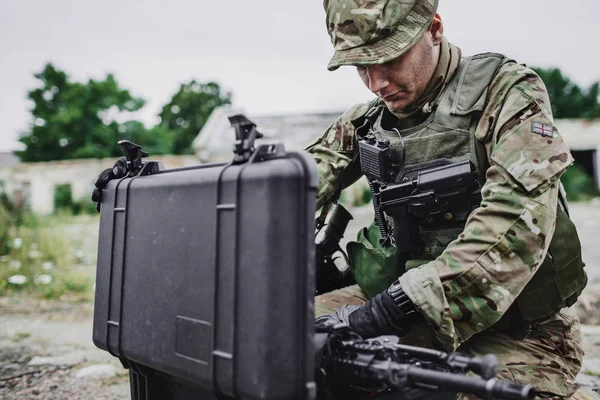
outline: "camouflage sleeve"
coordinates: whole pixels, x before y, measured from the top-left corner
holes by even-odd
[[[488,117],[479,127],[477,137],[487,145],[489,166],[483,188],[481,206],[471,214],[463,232],[436,260],[408,272],[401,277],[402,286],[433,329],[438,341],[449,351],[453,351],[473,335],[493,325],[511,305],[544,260],[554,230],[560,176],[573,161],[570,152],[553,125],[553,120],[546,90],[540,79],[531,71],[515,65],[510,73],[519,73],[523,75],[514,85],[503,92],[502,98],[494,99],[495,93],[491,90],[488,99],[495,100],[488,105]]]
[[[342,183],[346,188],[360,178],[360,173],[354,168],[348,168],[354,156],[357,140],[354,126],[351,122],[365,113],[368,109],[368,104],[363,105],[356,105],[341,116],[326,130],[324,134],[305,149],[312,154],[317,164],[318,174],[317,209],[321,208],[334,194]]]

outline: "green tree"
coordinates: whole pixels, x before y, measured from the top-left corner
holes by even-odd
[[[153,127],[148,130],[140,121],[127,121],[119,126],[120,138],[129,140],[142,146],[145,151],[151,155],[171,154],[173,145],[174,136],[173,132],[159,125]]]
[[[222,91],[220,85],[214,82],[202,83],[193,80],[188,83],[182,84],[177,92],[172,98],[169,103],[164,106],[159,114],[161,121],[160,126],[173,132],[174,137],[172,151],[175,154],[185,154],[194,152],[191,146],[194,139],[198,134],[215,108],[227,104],[231,104],[231,93]]]
[[[544,69],[542,68],[533,68],[543,80],[548,90],[551,102],[553,113],[555,118],[596,118],[600,117],[600,106],[599,102],[600,88],[600,82],[596,82],[586,89],[583,89],[566,76],[557,68]]]
[[[116,144],[119,139],[137,139],[140,145],[150,144],[156,148],[154,154],[169,152],[172,143],[165,143],[171,136],[164,138],[154,137],[158,132],[153,130],[147,131],[140,122],[130,121],[123,123],[115,121],[115,117],[139,110],[145,103],[143,99],[134,96],[120,87],[113,75],[108,74],[104,80],[90,80],[86,83],[72,82],[64,71],[60,70],[48,63],[41,72],[34,75],[40,84],[28,93],[28,97],[33,103],[31,114],[32,118],[29,129],[21,134],[20,140],[25,146],[25,150],[14,152],[24,161],[42,161],[83,158],[117,157],[123,155]]]

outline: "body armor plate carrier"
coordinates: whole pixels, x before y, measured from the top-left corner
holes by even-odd
[[[487,163],[484,147],[475,137],[475,130],[485,106],[487,89],[501,66],[510,61],[502,55],[488,53],[464,59],[455,75],[441,95],[439,104],[423,123],[409,129],[397,129],[393,127],[395,117],[377,100],[366,114],[376,117],[372,132],[376,143],[389,145],[392,149],[387,157],[389,168],[385,168],[386,182],[399,183],[415,179],[419,171],[430,170],[442,162],[466,164],[468,160],[476,179],[483,185]],[[456,239],[463,230],[469,214],[481,204],[480,192],[476,190],[470,194],[467,208],[464,201],[454,203],[461,205],[437,215],[418,219],[419,248],[398,255],[397,247],[388,245],[388,238],[393,242],[392,234],[394,222],[389,216],[378,216],[376,223],[360,231],[356,242],[350,242],[347,249],[357,283],[368,297],[372,297],[384,290],[406,270],[421,265],[438,257],[450,242]],[[574,224],[569,218],[564,194],[561,190],[555,231],[546,258],[536,273],[518,297],[512,309],[518,308],[520,316],[527,321],[534,321],[548,316],[574,303],[586,284],[587,280],[581,256],[581,246]],[[378,171],[384,167],[364,158]],[[374,196],[377,208],[380,198]],[[359,126],[363,123],[356,119],[355,126]],[[380,111],[374,112],[376,106]]]

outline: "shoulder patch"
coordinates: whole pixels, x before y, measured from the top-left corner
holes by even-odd
[[[550,138],[554,136],[554,132],[555,130],[554,126],[545,124],[540,122],[532,122],[531,128],[533,133],[535,133],[545,137],[549,137]]]
[[[506,171],[529,192],[539,187],[545,187],[561,176],[568,166],[572,164],[573,159],[569,149],[558,132],[547,118],[541,112],[530,117],[503,134],[492,150],[491,160],[502,167]]]

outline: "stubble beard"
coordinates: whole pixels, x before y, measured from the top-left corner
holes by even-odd
[[[426,67],[422,68],[415,67],[414,80],[418,81],[412,92],[408,86],[400,86],[404,99],[393,100],[387,101],[383,100],[387,108],[394,113],[402,113],[410,110],[412,106],[420,100],[424,94],[433,76],[439,61],[439,46],[437,47],[438,51],[434,51],[436,46],[424,44],[421,50],[421,55],[419,64]]]

